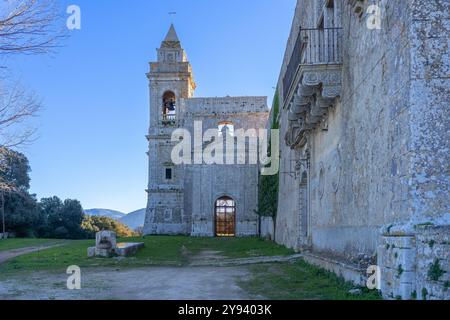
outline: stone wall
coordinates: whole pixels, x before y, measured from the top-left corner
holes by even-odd
[[[410,142],[410,185],[411,211],[414,223],[423,223],[431,221],[437,224],[450,224],[449,203],[448,191],[449,191],[450,108],[450,2],[446,0],[420,1],[410,1],[411,23],[409,30],[411,65],[409,107],[411,137]]]
[[[382,236],[379,245],[378,263],[381,267],[381,290],[384,297],[392,299],[419,299],[421,300],[450,299],[450,227],[437,227],[424,225],[416,227],[415,235],[408,236],[396,235],[386,235]]]
[[[417,299],[441,299],[450,300],[450,226],[442,227],[422,226],[417,230],[416,239],[417,252],[416,281],[415,290],[417,294]]]

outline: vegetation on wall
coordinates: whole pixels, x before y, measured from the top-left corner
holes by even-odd
[[[279,179],[279,172],[275,175],[270,176],[264,175],[260,175],[259,180],[259,184],[258,201],[259,204],[258,209],[258,214],[262,216],[270,216],[275,217],[277,214],[278,201]],[[278,89],[274,97],[272,109],[271,129],[279,129],[279,121],[278,117],[279,113],[279,102]],[[271,155],[271,139],[268,145],[268,154]]]

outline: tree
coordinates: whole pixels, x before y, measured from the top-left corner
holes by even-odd
[[[57,197],[52,197],[50,198],[42,198],[39,204],[41,220],[43,223],[43,227],[39,229],[41,236],[50,238],[79,239],[84,237],[84,232],[81,226],[84,216],[84,211],[79,201],[67,199],[63,202]]]
[[[0,0],[0,58],[20,54],[39,54],[46,53],[56,47],[60,39],[67,37],[64,31],[62,15],[58,15],[58,9],[55,1],[47,0]],[[0,146],[15,147],[33,140],[35,130],[26,125],[27,120],[37,115],[42,106],[39,100],[33,93],[28,93],[9,77],[0,77]],[[0,66],[2,70],[6,66]]]
[[[4,186],[5,189],[8,186],[13,189],[17,189],[23,192],[27,192],[30,186],[30,181],[29,174],[31,170],[28,160],[25,155],[19,152],[15,151],[9,149],[4,147],[0,147],[0,181]]]
[[[62,209],[63,226],[67,229],[69,238],[78,239],[83,237],[83,231],[81,227],[82,222],[84,217],[84,211],[80,202],[77,200],[68,199],[64,201]]]
[[[6,0],[0,1],[0,55],[23,54],[39,54],[46,53],[57,45],[59,39],[64,36],[60,23],[62,16],[58,14],[58,9],[55,1],[47,0]]]
[[[59,216],[62,210],[63,204],[61,200],[55,196],[48,198],[42,198],[39,203],[39,209],[41,225],[38,228],[38,233],[40,237],[52,238],[54,234],[54,230],[61,226],[62,218]]]
[[[10,230],[22,235],[29,235],[33,234],[33,225],[39,222],[39,218],[36,201],[35,197],[28,193],[30,182],[29,173],[31,170],[28,160],[23,154],[3,147],[0,150],[0,186],[2,205],[2,231]],[[8,217],[5,216],[5,212],[8,212]]]
[[[132,237],[138,235],[125,225],[120,222],[108,217],[96,216],[91,216],[85,215],[84,219],[82,223],[82,227],[86,234],[87,238],[94,238],[96,233],[104,230],[108,230],[116,232],[117,236],[122,237]]]
[[[40,102],[33,93],[28,93],[6,76],[0,73],[0,188],[2,220],[2,231],[6,230],[5,211],[6,204],[5,193],[14,192],[15,196],[20,196],[26,200],[30,200],[28,192],[29,184],[28,172],[19,167],[12,168],[10,160],[18,156],[9,149],[33,140],[34,130],[26,125],[27,120],[37,115],[41,107]],[[45,53],[55,46],[60,38],[65,37],[60,18],[55,2],[51,0],[0,0],[0,58],[20,54],[38,54]],[[28,163],[20,160],[12,165],[19,164],[29,168]],[[25,173],[15,177],[10,175],[14,173]],[[0,65],[0,70],[4,71],[6,67]],[[12,201],[11,197],[7,198]],[[9,208],[14,212],[13,208]]]
[[[36,130],[30,125],[29,120],[37,116],[42,107],[41,103],[34,93],[27,92],[17,84],[12,84],[5,80],[0,83],[0,146],[10,148],[16,147],[26,143],[33,142]]]
[[[36,226],[40,224],[40,219],[37,202],[34,196],[24,193],[10,192],[5,194],[4,198],[5,200],[5,212],[7,213],[5,217],[5,230],[12,232],[21,237],[33,237],[38,236]]]

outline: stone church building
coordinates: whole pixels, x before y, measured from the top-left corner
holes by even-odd
[[[298,0],[294,19],[278,83],[281,161],[275,240],[279,243],[303,252],[308,261],[324,267],[360,285],[366,286],[368,265],[378,265],[381,289],[385,298],[422,299],[450,299],[450,205],[449,201],[450,99],[450,2],[446,0]]]
[[[269,111],[266,97],[236,97],[194,98],[195,85],[192,68],[175,30],[173,24],[157,52],[157,62],[150,63],[150,71],[147,75],[150,89],[150,124],[148,136],[149,146],[149,170],[148,203],[144,228],[144,233],[148,235],[162,234],[166,235],[179,234],[198,236],[256,236],[259,230],[257,210],[259,168],[257,164],[240,164],[233,155],[234,162],[225,164],[204,164],[201,156],[209,141],[203,142],[199,149],[192,151],[192,158],[200,157],[200,163],[174,165],[171,152],[180,141],[172,141],[172,135],[176,129],[186,129],[194,137],[195,130],[199,130],[202,136],[209,128],[217,131],[216,140],[230,138],[234,142],[234,132],[241,130],[265,128]],[[195,123],[201,123],[200,129],[196,129]]]
[[[157,62],[149,64],[150,104],[148,204],[144,234],[182,234],[198,236],[256,236],[260,229],[258,215],[258,165],[241,164],[217,165],[193,164],[174,165],[170,152],[179,141],[171,139],[173,131],[182,127],[195,134],[195,122],[202,121],[201,133],[215,128],[218,138],[232,137],[237,129],[265,128],[277,120],[280,130],[280,161],[278,207],[272,226],[274,241],[303,253],[305,260],[325,268],[361,286],[366,286],[369,275],[376,270],[375,283],[385,298],[420,299],[450,299],[450,166],[450,55],[450,1],[444,0],[298,0],[277,87],[280,107],[269,114],[265,97],[193,98],[195,87],[191,66],[172,25],[158,52]],[[209,144],[206,140],[199,149],[191,151],[194,158]]]

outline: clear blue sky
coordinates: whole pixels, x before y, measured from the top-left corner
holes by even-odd
[[[104,208],[120,210],[126,213],[146,206],[147,166],[147,143],[144,137],[148,129],[148,86],[145,74],[148,70],[148,62],[155,60],[157,48],[167,32],[172,19],[193,68],[197,85],[196,96],[254,95],[268,95],[271,102],[281,65],[295,6],[295,0],[229,0],[225,1],[203,0],[120,0],[76,0],[60,2],[65,6],[75,4],[80,6],[82,14],[82,30],[70,32],[70,37],[58,51],[50,56],[24,56],[10,61],[11,67],[25,85],[40,95],[45,107],[38,119],[39,138],[34,144],[23,149],[31,164],[32,191],[40,198],[54,195],[81,200],[84,208]],[[167,14],[171,11],[178,11],[174,19]]]

